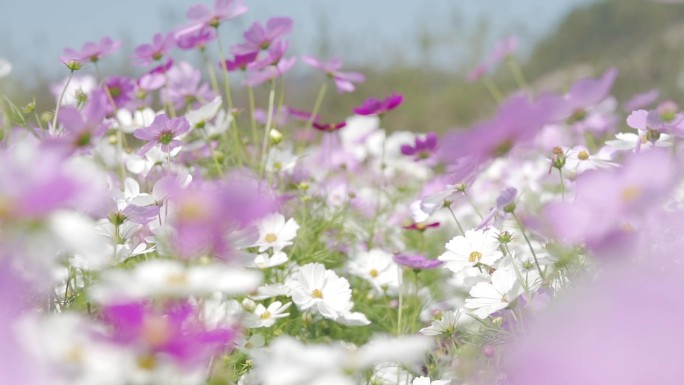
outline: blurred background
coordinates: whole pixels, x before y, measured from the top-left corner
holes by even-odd
[[[323,58],[340,57],[345,63],[344,69],[362,71],[368,78],[353,94],[328,93],[321,112],[329,120],[342,120],[367,97],[383,97],[394,91],[405,94],[406,104],[388,117],[387,126],[393,129],[424,131],[439,131],[466,125],[486,116],[495,108],[495,103],[481,82],[468,82],[468,74],[487,57],[497,42],[514,35],[519,41],[516,57],[527,80],[537,89],[564,90],[578,77],[597,75],[613,65],[621,71],[613,94],[622,102],[634,94],[658,88],[663,98],[679,99],[684,82],[681,72],[684,55],[684,5],[660,3],[647,0],[351,0],[342,1],[309,0],[244,0],[250,12],[220,27],[226,46],[239,43],[242,32],[254,21],[264,21],[273,16],[290,16],[296,21],[289,50],[295,55],[308,54]],[[120,0],[115,2],[96,0],[28,0],[18,1],[0,0],[0,57],[12,62],[13,71],[9,77],[0,80],[0,93],[21,106],[35,98],[40,108],[48,110],[54,107],[54,99],[47,90],[51,84],[65,77],[68,71],[57,59],[65,47],[80,49],[84,43],[108,36],[124,41],[124,48],[102,62],[105,74],[140,75],[146,69],[130,66],[129,58],[135,46],[149,42],[154,32],[166,32],[184,23],[187,7],[198,2],[210,4],[211,0]],[[300,62],[287,77],[286,103],[292,107],[310,110],[323,77]],[[514,91],[517,85],[508,67],[501,65],[486,74],[506,93]]]

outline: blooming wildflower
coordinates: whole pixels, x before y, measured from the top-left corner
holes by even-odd
[[[435,336],[442,335],[449,336],[455,333],[457,327],[459,327],[468,322],[468,316],[464,315],[462,310],[458,309],[453,311],[446,311],[441,313],[441,318],[433,320],[431,326],[420,329],[420,333],[427,336]]]
[[[361,115],[377,115],[381,116],[387,112],[393,110],[403,103],[404,96],[398,93],[394,93],[383,100],[381,100],[374,98],[370,98],[365,100],[362,105],[353,109],[354,113]],[[436,137],[434,139],[436,142]]]
[[[438,260],[428,259],[422,255],[408,255],[400,254],[393,257],[394,261],[399,264],[410,268],[422,270],[427,269],[432,269],[443,266],[444,262]]]
[[[97,88],[98,82],[92,75],[85,75],[81,76],[73,76],[67,86],[67,78],[65,78],[61,81],[50,85],[50,91],[55,98],[56,103],[64,89],[64,96],[62,100],[62,105],[71,105],[76,106],[79,102],[78,94],[85,95],[90,95],[91,92]]]
[[[627,124],[639,132],[640,137],[645,137],[647,141],[656,142],[660,137],[661,133],[665,133],[673,136],[684,137],[684,114],[678,113],[678,106],[672,102],[665,102],[660,104],[656,110],[649,111],[643,110],[633,111],[627,119]],[[640,148],[639,142],[636,148]]]
[[[266,57],[262,59],[254,61],[247,66],[248,70],[245,82],[246,86],[255,86],[263,83],[267,81],[281,76],[292,68],[296,61],[296,57],[285,58],[284,56],[287,50],[289,43],[282,40],[278,40],[269,47]]]
[[[253,63],[257,58],[259,52],[253,52],[242,55],[235,54],[234,60],[225,60],[226,71],[232,72],[238,70],[242,71],[246,71],[249,65]]]
[[[445,267],[456,273],[467,267],[471,267],[480,264],[491,266],[499,259],[503,256],[499,248],[499,243],[496,237],[496,231],[490,230],[470,230],[465,232],[465,236],[457,236],[450,240],[446,245],[447,251],[437,258],[441,261],[446,262]]]
[[[414,222],[409,225],[405,226],[403,226],[404,229],[411,230],[424,231],[429,228],[436,228],[440,226],[440,222],[424,223],[426,222]]]
[[[278,213],[274,213],[262,219],[259,223],[259,238],[252,246],[259,246],[259,253],[271,248],[278,254],[284,247],[292,245],[297,233],[299,226],[295,220],[291,218],[286,222],[284,216]]]
[[[277,319],[289,316],[289,313],[284,312],[290,307],[291,303],[283,304],[279,301],[274,301],[266,307],[259,303],[254,310],[253,315],[247,319],[247,327],[253,328],[270,327],[274,325]]]
[[[493,313],[509,306],[522,292],[522,288],[515,275],[515,273],[507,269],[498,269],[491,275],[491,283],[487,282],[481,282],[474,286],[469,292],[470,298],[466,298],[465,308],[472,311],[473,314],[482,319],[486,318]]]
[[[313,309],[324,317],[344,324],[357,325],[366,325],[370,323],[362,313],[352,313],[351,289],[348,281],[331,270],[327,270],[321,263],[311,263],[302,266],[289,278],[288,285],[291,290],[292,299],[301,311]]]
[[[569,122],[581,122],[587,117],[589,108],[597,105],[606,98],[616,78],[618,73],[614,67],[605,72],[601,78],[597,79],[588,78],[579,80],[573,84],[567,95],[555,105],[553,113],[557,119],[568,119]]]
[[[379,292],[389,289],[393,290],[398,288],[400,284],[400,270],[397,264],[395,263],[391,254],[379,249],[373,249],[359,253],[353,258],[349,265],[349,272],[365,279],[372,284],[375,289]]]
[[[156,116],[150,126],[138,129],[134,132],[134,136],[139,139],[143,140],[148,142],[138,151],[138,155],[143,155],[158,144],[161,148],[161,150],[168,153],[173,149],[181,146],[183,142],[178,138],[190,130],[190,126],[188,122],[184,117],[174,118],[170,118],[165,114],[161,114]]]
[[[261,281],[260,273],[253,271],[241,270],[221,265],[209,265],[185,266],[179,262],[170,260],[152,260],[139,263],[133,270],[111,270],[103,274],[101,281],[92,288],[92,296],[100,302],[108,303],[164,297],[181,298],[191,295],[198,296],[207,296],[216,292],[227,294],[241,294],[250,292],[257,288]]]
[[[363,74],[356,72],[341,72],[342,63],[341,60],[334,58],[323,63],[312,57],[306,56],[302,56],[302,60],[309,66],[322,70],[327,75],[335,81],[338,92],[342,93],[349,92],[353,92],[355,89],[354,83],[360,83],[366,80]]]
[[[568,150],[565,156],[565,162],[564,169],[570,170],[578,174],[580,174],[588,170],[600,168],[609,168],[616,167],[619,165],[612,161],[607,149],[600,151],[596,154],[591,154],[587,148],[583,146],[577,146]]]
[[[280,265],[288,261],[287,253],[282,252],[277,252],[270,256],[266,253],[262,253],[256,256],[254,262],[255,266],[261,269],[265,269]]]
[[[171,33],[165,35],[158,33],[153,36],[153,40],[151,44],[143,44],[136,47],[134,51],[135,55],[133,57],[135,65],[147,66],[156,61],[160,61],[169,51],[175,47],[175,42],[173,34]]]
[[[436,153],[437,147],[437,137],[435,133],[430,132],[423,137],[416,137],[414,145],[407,144],[401,145],[401,153],[407,156],[413,157],[417,161],[425,160],[430,158]]]
[[[209,9],[206,5],[202,4],[195,5],[189,8],[186,15],[193,23],[193,28],[210,27],[216,28],[223,22],[234,18],[247,12],[247,7],[244,5],[242,0],[215,0],[214,5],[214,9]]]
[[[322,123],[315,121],[311,124],[315,129],[324,132],[334,132],[339,130],[345,127],[346,126],[346,122],[331,123]]]
[[[245,43],[233,46],[231,50],[234,55],[245,55],[263,50],[267,50],[273,42],[280,39],[291,32],[292,28],[292,19],[288,17],[275,17],[269,19],[265,27],[260,22],[254,22],[250,27],[243,35],[246,41]]]
[[[449,385],[451,382],[451,380],[439,380],[431,381],[430,377],[424,377],[420,376],[422,377],[418,377],[413,380],[412,385]]]
[[[65,129],[64,135],[53,140],[52,143],[59,143],[65,145],[70,149],[78,149],[89,148],[93,146],[97,140],[104,136],[108,126],[103,119],[107,115],[109,105],[103,91],[93,92],[82,112],[71,106],[62,107],[58,116],[58,121]]]
[[[130,78],[121,76],[108,77],[105,83],[108,91],[118,110],[123,107],[124,107],[134,98],[135,88],[136,85],[134,80]]]
[[[173,305],[168,305],[161,309],[155,309],[151,305],[140,302],[123,303],[105,306],[102,311],[104,321],[112,327],[111,341],[122,346],[128,346],[136,352],[139,367],[154,369],[158,361],[166,357],[171,358],[175,363],[191,367],[205,365],[213,355],[230,347],[230,342],[234,340],[236,334],[235,330],[228,328],[218,328],[208,329],[195,320],[194,314],[196,310],[186,303],[180,303]]]
[[[85,43],[80,52],[69,48],[65,49],[64,53],[60,58],[61,61],[68,66],[81,65],[89,61],[94,63],[118,50],[121,46],[121,41],[115,41],[109,37],[105,37],[98,42],[89,42]]]
[[[187,106],[197,107],[199,101],[206,101],[214,99],[215,95],[207,83],[202,83],[201,72],[193,67],[190,63],[184,62],[180,62],[175,65],[167,72],[168,82],[168,93],[165,94],[169,99],[175,109],[180,109]]]
[[[209,27],[204,26],[196,30],[192,30],[188,31],[184,29],[179,30],[174,36],[178,47],[183,50],[190,50],[198,48],[201,50],[205,48],[209,43],[216,39],[216,33],[214,29]]]
[[[649,141],[646,135],[642,135],[634,133],[616,133],[615,139],[606,141],[605,143],[607,147],[615,149],[615,150],[624,151],[634,150],[638,148],[641,150],[648,149],[652,147],[671,147],[673,138],[667,134],[659,134],[656,141]]]
[[[630,100],[625,103],[624,108],[625,112],[630,112],[649,106],[656,102],[660,95],[660,93],[656,88],[641,94],[634,95]]]

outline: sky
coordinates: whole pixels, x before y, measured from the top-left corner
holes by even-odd
[[[511,34],[519,35],[523,52],[530,49],[536,40],[553,29],[573,8],[591,3],[597,0],[311,0],[244,0],[250,11],[221,29],[227,46],[239,42],[241,32],[254,21],[263,21],[272,16],[291,16],[295,22],[291,45],[297,54],[322,54],[328,56],[340,56],[353,65],[389,65],[398,60],[449,67],[458,63],[472,47],[472,43],[479,35],[476,31],[486,23],[484,45],[489,47],[497,40]],[[64,70],[57,59],[65,47],[80,48],[86,41],[96,41],[105,35],[124,40],[124,53],[118,53],[120,66],[136,45],[147,42],[155,32],[165,32],[182,23],[188,6],[201,2],[211,5],[211,0],[16,0],[0,0],[0,56],[12,62],[17,72],[50,77]]]

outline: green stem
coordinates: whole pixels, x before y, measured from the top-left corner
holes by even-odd
[[[275,90],[276,80],[275,78],[271,80],[271,88],[269,94],[269,99],[267,117],[267,122],[265,126],[264,135],[262,145],[260,175],[263,176],[267,160],[269,143],[269,135],[271,127],[273,120],[273,113],[275,98]]]
[[[493,81],[489,78],[482,78],[482,81],[485,87],[497,103],[501,103],[504,99],[503,93],[502,93]]]
[[[252,132],[252,138],[254,146],[258,146],[258,134],[256,125],[256,121],[254,116],[255,110],[255,104],[254,91],[252,86],[248,86],[248,93],[250,112],[250,120]]]
[[[528,84],[520,66],[514,56],[509,56],[505,61],[515,80],[519,87],[525,89],[529,88]]]
[[[447,207],[451,214],[454,220],[462,235],[465,236],[465,232],[463,228],[457,218],[453,210],[450,206],[447,206]]]
[[[545,277],[542,271],[537,258],[536,253],[527,235],[526,234],[524,226],[515,213],[511,213],[511,214],[515,220],[518,225],[529,248],[533,256],[535,264],[542,280],[543,282],[545,279]]]
[[[328,84],[327,79],[322,85],[320,89],[317,97],[310,117],[306,127],[308,131],[311,129],[316,116],[318,113],[327,90]]]
[[[558,169],[560,178],[561,193],[561,197],[563,202],[565,201],[565,186],[563,173],[561,168]]]
[[[209,75],[210,81],[212,88],[217,95],[220,95],[220,89],[214,68],[206,51],[206,48],[202,47],[200,50],[202,56]]]
[[[56,107],[52,125],[50,129],[50,134],[54,134],[55,133],[58,116],[59,112],[64,96],[69,85],[72,79],[74,71],[72,70],[71,69],[68,78],[62,91],[60,94]]]

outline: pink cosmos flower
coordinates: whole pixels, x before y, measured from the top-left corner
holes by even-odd
[[[401,226],[405,229],[410,230],[424,231],[429,228],[436,228],[440,226],[440,222],[425,223],[421,222],[414,222],[409,225],[403,226]]]
[[[147,66],[156,61],[160,61],[170,50],[174,48],[176,43],[173,34],[169,33],[165,35],[157,33],[153,36],[153,40],[151,44],[142,44],[135,48],[133,59],[134,64],[143,66]]]
[[[402,154],[408,156],[412,157],[417,161],[429,159],[435,155],[437,150],[437,135],[431,131],[423,137],[417,136],[413,145],[407,144],[402,145],[400,149]]]
[[[395,255],[393,258],[394,261],[399,264],[411,268],[421,270],[429,269],[433,269],[442,266],[444,263],[441,261],[428,259],[422,255],[402,255]]]
[[[260,22],[254,22],[248,30],[244,33],[245,43],[233,46],[231,50],[234,55],[246,55],[255,52],[268,49],[273,42],[280,39],[291,32],[293,23],[291,18],[287,17],[274,17],[269,19],[265,28]]]
[[[253,63],[256,59],[259,53],[257,50],[257,52],[253,52],[242,55],[236,53],[233,60],[226,60],[225,64],[227,71],[231,72],[239,70],[242,71],[246,71],[249,65]],[[218,66],[221,67],[221,65]]]
[[[65,150],[70,151],[81,149],[89,149],[95,146],[96,142],[104,136],[109,125],[103,121],[111,109],[110,103],[103,89],[98,89],[91,94],[86,105],[82,111],[72,106],[66,106],[61,109],[58,117],[58,121],[64,128],[64,133],[60,136],[46,140],[46,144],[62,146]]]
[[[249,86],[255,86],[281,76],[292,68],[296,61],[296,57],[286,58],[284,57],[290,42],[279,40],[271,45],[267,52],[267,56],[259,60],[254,61],[248,65],[248,72],[244,83]]]
[[[338,92],[342,93],[353,92],[355,89],[354,83],[360,83],[366,80],[363,74],[356,72],[341,72],[342,63],[340,59],[332,58],[325,62],[321,62],[314,58],[309,56],[302,56],[302,60],[309,66],[322,70],[327,75],[335,81]]]
[[[638,130],[641,136],[645,136],[646,139],[655,141],[659,138],[660,133],[664,133],[675,136],[684,136],[684,114],[678,112],[678,107],[674,102],[668,101],[660,104],[656,110],[648,111],[642,110],[633,111],[627,119],[627,124],[631,127]],[[636,144],[640,147],[640,141]]]
[[[186,16],[194,23],[190,28],[212,27],[216,28],[223,22],[234,18],[247,12],[247,8],[244,4],[242,0],[215,0],[213,10],[203,4],[194,5],[188,9]]]
[[[354,113],[365,116],[370,115],[378,115],[382,116],[386,112],[393,110],[403,103],[404,95],[393,93],[383,100],[381,100],[374,98],[370,98],[364,101],[362,105],[353,109]]]
[[[238,332],[233,328],[207,328],[199,322],[197,310],[187,303],[172,303],[160,308],[147,303],[140,302],[106,305],[102,311],[104,321],[111,326],[111,340],[115,343],[129,347],[137,352],[141,363],[156,361],[157,355],[163,355],[174,360],[177,365],[188,367],[199,367],[207,364],[209,360],[213,355],[231,348],[231,343],[235,338]]]
[[[315,121],[312,124],[315,129],[320,131],[327,132],[334,132],[339,130],[345,127],[346,126],[346,122],[331,123],[322,123]]]
[[[625,112],[631,112],[651,105],[657,101],[660,96],[660,92],[656,89],[652,89],[648,91],[640,94],[635,95],[625,103],[624,108]]]
[[[150,126],[137,129],[133,134],[137,138],[147,142],[137,153],[142,156],[155,146],[160,145],[162,151],[169,152],[173,149],[182,146],[182,141],[178,138],[190,130],[190,126],[188,122],[184,117],[174,118],[169,118],[165,113],[156,116]]]
[[[117,108],[124,108],[135,96],[135,91],[136,83],[134,79],[122,76],[113,76],[106,79],[106,85],[113,100]]]
[[[573,84],[569,92],[562,99],[558,100],[554,108],[553,116],[558,120],[567,119],[572,122],[576,122],[584,120],[587,115],[587,109],[598,104],[607,97],[619,72],[615,68],[611,68],[604,73],[600,78],[596,79],[588,78],[579,80]]]
[[[216,96],[207,83],[202,83],[202,75],[200,71],[187,62],[179,62],[167,72],[168,82],[168,94],[163,96],[170,98],[170,101],[175,109],[181,109],[188,105],[196,108],[201,100],[212,100]]]
[[[89,61],[94,63],[118,50],[122,45],[121,41],[115,41],[109,37],[105,37],[98,42],[89,42],[85,43],[80,52],[70,48],[65,49],[64,53],[59,59],[65,64],[74,63],[83,64]]]
[[[176,32],[174,35],[175,40],[178,47],[183,50],[204,49],[208,44],[216,39],[215,29],[203,25],[201,28],[194,30],[187,30],[183,29]]]

